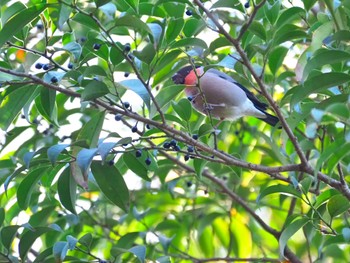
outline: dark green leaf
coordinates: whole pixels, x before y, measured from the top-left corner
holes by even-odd
[[[35,91],[37,87],[33,87],[33,85],[25,85],[15,90],[5,97],[2,101],[0,107],[0,128],[6,131],[19,112],[29,100],[31,96]]]
[[[202,159],[196,158],[195,158],[193,162],[193,165],[197,176],[200,178],[202,177],[202,172],[205,167],[205,166],[207,163],[207,161]]]
[[[17,199],[19,207],[24,210],[28,207],[31,197],[33,191],[38,182],[45,172],[47,172],[48,168],[47,166],[43,166],[45,167],[40,167],[32,171],[26,175],[26,176],[20,184],[17,191]]]
[[[294,25],[288,24],[285,25],[278,30],[276,31],[274,39],[274,45],[279,45],[287,41],[291,41],[299,39],[304,39],[308,37],[307,33],[302,29]]]
[[[15,236],[16,236],[18,229],[22,226],[15,225],[11,225],[13,226],[6,226],[2,228],[1,229],[0,233],[2,245],[8,250],[10,250],[11,245]]]
[[[104,82],[95,80],[94,80],[90,82],[89,83],[84,89],[82,93],[82,101],[87,101],[95,99],[105,95],[109,93],[109,90],[107,86]]]
[[[76,200],[76,196],[77,184],[73,177],[71,175],[70,168],[68,165],[61,174],[58,180],[57,185],[57,190],[60,202],[65,208],[74,214],[76,214],[75,206]]]
[[[54,230],[53,228],[49,227],[37,227],[33,229],[33,231],[30,230],[26,232],[21,236],[18,248],[19,248],[19,253],[21,258],[25,263],[25,259],[28,252],[37,238],[46,233]]]
[[[126,14],[127,15],[122,16],[119,18],[115,20],[115,25],[116,27],[120,27],[125,26],[133,29],[137,32],[142,33],[140,32],[145,32],[151,34],[152,34],[152,32],[145,22],[141,21],[138,17]]]
[[[107,156],[110,152],[117,144],[118,143],[110,142],[103,143],[105,142],[98,144],[98,151],[101,157],[102,161],[103,164]]]
[[[143,150],[142,152],[142,156],[140,158],[136,158],[135,154],[129,153],[124,153],[123,156],[123,160],[127,167],[137,175],[143,179],[147,181],[150,181],[150,179],[147,174],[148,174],[148,170],[144,163],[144,161],[146,157],[146,152],[145,154]]]
[[[126,211],[128,210],[129,202],[129,194],[128,189],[124,181],[123,177],[115,166],[103,165],[99,162],[96,161],[91,164],[92,173],[99,187],[104,195],[113,203],[119,207]]]
[[[350,53],[344,51],[338,50],[330,50],[322,49],[317,52],[310,60],[308,60],[303,72],[303,81],[307,78],[311,71],[317,68],[322,68],[322,66],[330,64],[330,65],[341,62],[347,62],[350,58]]]
[[[18,32],[22,29],[33,20],[39,16],[45,9],[46,8],[46,4],[38,4],[36,5],[32,5],[32,6],[17,13],[6,22],[3,26],[0,32],[0,48]]]
[[[266,17],[272,25],[275,23],[278,17],[280,9],[281,4],[280,1],[276,1],[272,6],[268,3],[264,5],[264,12]]]
[[[54,110],[56,105],[56,91],[51,89],[46,88],[42,88],[40,95],[41,104],[47,115],[50,119],[52,119]]]
[[[310,221],[309,220],[308,218],[300,218],[293,221],[293,222],[286,226],[286,227],[283,231],[279,239],[279,250],[281,255],[283,256],[284,254],[284,250],[286,246],[289,239],[301,228]]]
[[[311,94],[314,93],[318,93],[332,87],[340,85],[350,81],[350,77],[348,74],[337,72],[327,72],[329,73],[324,73],[310,78],[304,83],[303,87],[299,87],[299,88],[294,90],[291,100],[291,104],[294,105],[299,102],[306,98]],[[319,83],[316,86],[315,83]]]
[[[261,39],[265,41],[266,41],[266,32],[264,26],[260,23],[256,21],[253,21],[249,27],[248,30]]]
[[[291,7],[282,12],[278,18],[277,22],[276,23],[276,27],[279,28],[286,24],[290,23],[296,20],[301,20],[304,16],[305,18],[305,10],[299,7]]]
[[[185,38],[178,41],[171,45],[171,48],[189,47],[193,47],[192,46],[196,47],[200,47],[204,49],[208,49],[207,45],[202,39],[196,38]]]
[[[343,213],[350,209],[350,204],[348,199],[347,198],[340,194],[333,196],[328,200],[327,207],[328,212],[332,218],[342,214]]]
[[[178,103],[174,102],[172,102],[172,105],[175,111],[183,120],[188,121],[190,120],[192,112],[192,108],[191,104],[188,99],[181,99]]]
[[[170,43],[174,40],[179,36],[182,29],[184,25],[184,19],[180,17],[176,18],[170,18],[168,23],[167,26],[166,32],[165,34],[167,42]]]
[[[87,248],[90,249],[90,248],[92,244],[93,238],[91,233],[88,233],[86,234],[79,239],[78,242],[83,245]]]
[[[106,112],[100,111],[99,112],[92,116],[90,120],[82,127],[77,138],[77,141],[82,140],[86,140],[91,149],[92,148],[97,147],[97,144],[102,127],[104,121],[105,113]]]
[[[1,227],[4,221],[5,217],[5,211],[3,207],[0,207],[0,227]]]
[[[260,202],[265,196],[276,193],[286,195],[293,196],[298,198],[302,198],[301,193],[296,190],[296,189],[289,185],[272,185],[262,190],[259,195],[257,199],[257,202]]]
[[[139,59],[147,64],[149,64],[151,63],[153,59],[156,54],[156,52],[153,44],[151,42],[144,47],[142,51],[134,51],[133,54]]]
[[[281,46],[278,46],[272,50],[269,56],[268,64],[271,71],[275,76],[277,72],[277,71],[280,67],[281,66],[286,55],[288,51],[289,50],[285,47]]]
[[[80,57],[82,52],[82,48],[80,44],[76,42],[71,42],[63,46],[63,50],[65,50],[69,52],[73,55],[74,59],[74,61],[78,61]]]

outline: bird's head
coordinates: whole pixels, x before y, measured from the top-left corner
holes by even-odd
[[[195,81],[197,79],[196,75],[193,70],[194,69],[193,66],[186,66],[178,71],[177,73],[172,76],[172,79],[175,84],[193,84],[188,82],[193,82],[190,79],[192,75],[195,77]],[[196,69],[200,68],[200,66],[196,66]],[[198,70],[197,71],[198,73]]]

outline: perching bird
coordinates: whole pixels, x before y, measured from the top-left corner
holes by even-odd
[[[209,69],[205,73],[203,67],[199,66],[196,67],[196,74],[192,66],[186,66],[173,75],[172,79],[175,84],[186,84],[185,93],[191,101],[195,109],[207,115],[209,112],[211,116],[217,119],[224,120],[235,120],[244,116],[253,116],[258,118],[273,126],[277,124],[279,120],[277,117],[269,114],[265,111],[268,105],[259,101],[250,91],[226,74],[215,69]]]

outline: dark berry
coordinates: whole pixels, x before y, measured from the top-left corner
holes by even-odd
[[[169,149],[171,145],[170,144],[169,142],[165,142],[163,145],[163,146],[165,149]]]
[[[95,50],[99,50],[101,48],[101,44],[96,43],[94,44],[93,45],[93,49]]]
[[[146,165],[150,165],[151,163],[151,159],[149,157],[145,159],[145,161]]]
[[[191,159],[195,159],[195,156],[191,155],[190,156]]]
[[[21,116],[22,119],[25,119],[25,115],[23,113]]]
[[[186,183],[187,187],[191,187],[192,186],[192,182],[191,181],[187,181]]]
[[[193,134],[192,137],[195,141],[196,140],[198,139],[198,135],[197,134]]]
[[[128,144],[129,143],[124,143],[126,144],[122,144],[122,146],[126,147]]]
[[[125,43],[124,50],[125,52],[129,52],[131,49],[131,47],[129,43],[127,43],[126,45]]]
[[[57,77],[53,76],[51,79],[52,84],[53,83],[57,83],[58,81]]]
[[[151,129],[151,126],[148,124],[146,124],[146,128],[149,129]]]
[[[42,69],[43,65],[42,63],[36,63],[35,66],[36,69]]]
[[[127,110],[130,106],[130,103],[128,102],[124,102],[124,106]]]
[[[175,152],[176,151],[180,151],[182,149],[177,145],[175,146],[174,147]]]
[[[36,25],[37,29],[41,30],[45,27],[41,24],[38,24]]]
[[[88,39],[85,37],[81,37],[80,40],[82,43],[86,41]]]
[[[124,75],[124,77],[128,78],[126,77],[128,77],[130,73],[129,72],[125,72]]]
[[[133,126],[135,127],[132,127],[131,131],[134,133],[136,133],[138,131],[137,126]]]
[[[184,158],[185,161],[187,161],[191,158],[190,157],[189,155],[185,155]]]
[[[44,130],[43,133],[44,135],[48,135],[49,134],[49,130]]]
[[[118,121],[120,121],[122,119],[122,115],[118,114],[115,115],[115,120]]]
[[[192,102],[193,98],[192,96],[188,96],[187,98],[190,102],[191,100]]]
[[[142,151],[138,149],[139,150],[136,150],[135,154],[137,158],[141,157],[142,153]]]
[[[41,67],[45,70],[48,70],[50,68],[49,64],[45,64]]]
[[[188,146],[187,151],[192,153],[193,151],[194,153],[194,149],[193,146]]]
[[[171,140],[169,144],[171,145],[169,146],[175,147],[177,145],[177,141],[173,139],[174,140]]]
[[[226,181],[228,179],[225,175],[224,177],[223,175],[222,180]]]
[[[93,80],[98,81],[99,81],[99,78],[98,77],[94,77]]]
[[[73,65],[74,67],[73,63],[70,62],[68,65],[69,70],[70,69],[73,69]]]
[[[186,12],[186,15],[191,16],[193,15],[191,14],[193,14],[191,10],[188,9]]]
[[[113,160],[109,160],[108,165],[113,166],[114,164],[114,160],[112,159]]]
[[[250,5],[249,1],[245,3],[244,6],[245,8],[249,8],[250,6]]]

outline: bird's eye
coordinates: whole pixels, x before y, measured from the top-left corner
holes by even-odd
[[[172,76],[172,79],[175,84],[184,84],[184,79],[181,75],[177,74],[176,74]]]

